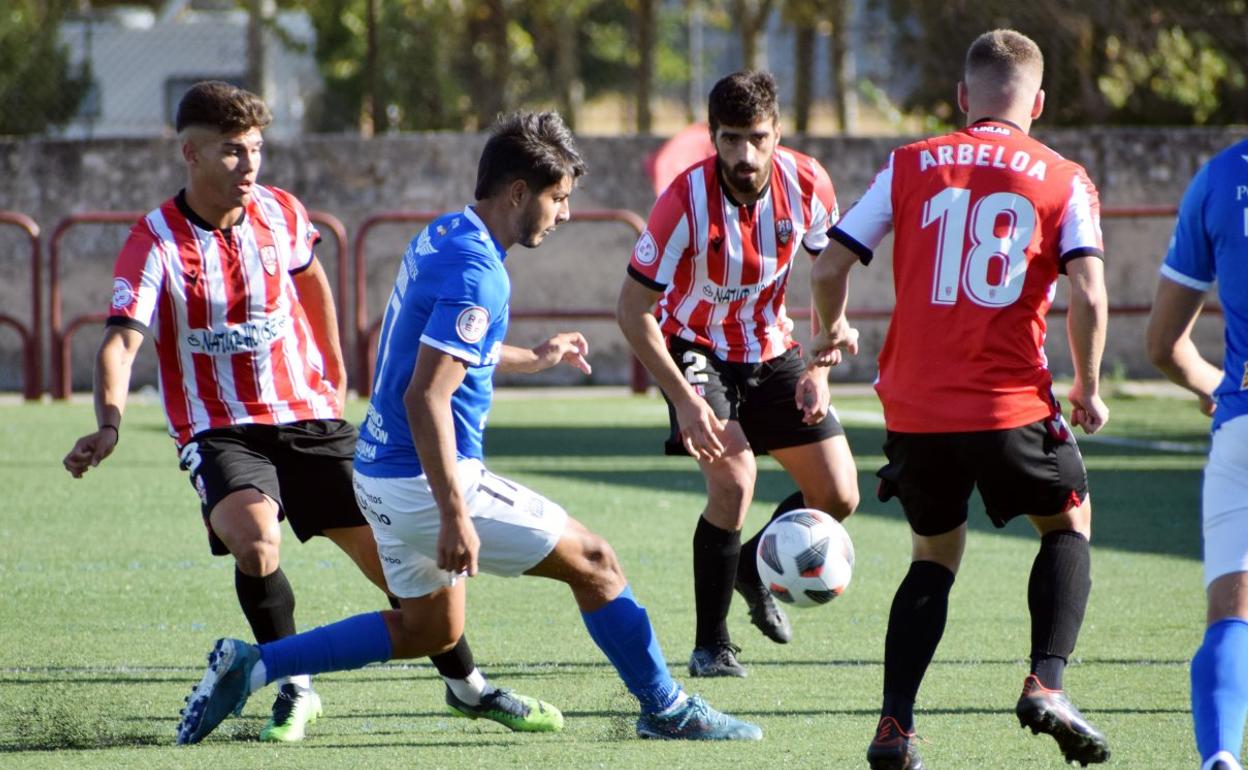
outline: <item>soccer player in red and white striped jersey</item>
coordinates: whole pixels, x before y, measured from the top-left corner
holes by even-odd
[[[671,454],[689,453],[697,459],[707,483],[708,499],[693,538],[697,638],[689,667],[693,676],[745,676],[725,624],[734,586],[748,602],[752,622],[772,640],[784,644],[792,636],[789,623],[758,576],[755,559],[759,535],[742,545],[740,535],[754,492],[756,454],[769,453],[788,471],[800,490],[781,503],[775,515],[800,507],[816,508],[844,520],[858,502],[856,469],[842,428],[828,402],[827,365],[806,365],[785,308],[785,290],[797,257],[816,255],[828,242],[826,231],[838,216],[835,194],[828,174],[815,159],[781,146],[775,80],[766,72],[740,72],[721,79],[710,92],[708,113],[716,155],[685,170],[660,197],[634,249],[617,305],[617,319],[635,354],[649,370],[668,400],[672,433],[666,448]]]
[[[63,464],[77,478],[110,455],[117,444],[134,361],[146,333],[156,337],[159,379],[169,430],[199,498],[212,553],[234,555],[236,595],[258,642],[273,641],[295,633],[293,591],[279,564],[280,518],[286,518],[301,541],[320,534],[336,543],[381,590],[387,590],[373,534],[359,509],[351,482],[356,429],[341,418],[346,382],[333,299],[325,273],[312,252],[318,236],[302,204],[288,192],[257,184],[264,130],[272,116],[256,95],[222,82],[208,81],[194,85],[180,102],[176,121],[189,178],[185,189],[139,220],[116,261],[110,315],[96,363],[95,401],[98,430],[79,439]],[[433,660],[459,705],[516,729],[527,729],[525,708],[513,693],[491,687],[474,665],[465,638]],[[322,708],[307,676],[281,681],[271,720],[259,734],[263,741],[298,741]]]
[[[1022,725],[1054,736],[1067,761],[1102,762],[1110,756],[1105,738],[1079,714],[1063,692],[1063,671],[1077,640],[1089,594],[1091,507],[1083,460],[1055,397],[1044,353],[1045,319],[1060,273],[1071,283],[1068,334],[1075,379],[1069,394],[1072,423],[1093,434],[1109,416],[1098,387],[1107,311],[1097,192],[1082,168],[1028,136],[1043,107],[1043,57],[1035,42],[1014,30],[996,30],[977,37],[968,50],[957,102],[968,118],[964,129],[897,148],[863,197],[831,230],[831,242],[812,270],[814,302],[826,324],[816,343],[816,355],[857,343],[845,315],[848,273],[857,260],[866,264],[888,230],[894,231],[893,268],[896,302],[880,361],[877,390],[885,410],[887,465],[879,471],[881,501],[898,496],[912,530],[912,563],[893,600],[885,648],[883,707],[868,759],[872,769],[921,766],[913,731],[915,697],[944,630],[950,590],[965,548],[969,497],[977,487],[989,517],[998,528],[1012,518],[1027,515],[1042,540],[1030,574],[1031,668],[1015,711]]]

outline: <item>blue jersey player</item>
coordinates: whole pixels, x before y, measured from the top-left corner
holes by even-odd
[[[1241,770],[1240,757],[1248,704],[1248,259],[1248,140],[1221,152],[1197,173],[1183,199],[1173,240],[1163,265],[1147,334],[1149,358],[1168,378],[1196,394],[1203,412],[1212,416],[1212,443],[1202,489],[1202,523],[1204,546],[1204,577],[1208,601],[1206,634],[1191,663],[1191,696],[1196,739],[1204,770]],[[1206,296],[1216,281],[1225,319],[1225,350],[1221,368],[1203,359],[1189,335]]]
[[[590,634],[642,706],[635,730],[643,737],[678,739],[760,739],[761,729],[718,712],[672,680],[645,609],[634,598],[610,545],[543,496],[488,471],[483,464],[482,435],[491,401],[493,370],[534,372],[565,362],[588,372],[586,340],[578,333],[559,334],[530,350],[505,345],[510,287],[503,259],[515,243],[532,248],[569,215],[568,198],[584,167],[570,133],[556,113],[518,113],[498,123],[480,158],[474,206],[437,219],[414,240],[403,259],[384,321],[374,393],[356,453],[355,486],[360,505],[374,530],[389,587],[400,600],[401,610],[364,614],[268,644],[252,645],[235,639],[219,639],[209,656],[207,672],[190,696],[178,727],[178,743],[198,743],[231,713],[238,713],[250,694],[281,676],[358,668],[372,662],[419,657],[450,648],[462,634],[465,612],[465,578],[481,570],[504,576],[533,575],[568,583]]]

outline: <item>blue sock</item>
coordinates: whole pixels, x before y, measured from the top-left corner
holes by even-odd
[[[1216,622],[1206,630],[1203,643],[1193,657],[1191,667],[1191,700],[1197,747],[1203,762],[1219,751],[1226,751],[1236,757],[1240,757],[1246,716],[1248,712],[1248,622],[1237,617]]]
[[[381,613],[375,612],[355,616],[332,624],[260,645],[261,656],[265,666],[266,684],[286,676],[356,669],[372,662],[384,662],[391,657],[392,647],[388,629]]]
[[[643,713],[656,713],[664,710],[674,703],[681,690],[668,671],[666,662],[645,609],[634,598],[630,588],[626,586],[621,594],[601,608],[589,613],[582,612],[582,617],[591,637],[614,666],[630,692],[639,699]]]

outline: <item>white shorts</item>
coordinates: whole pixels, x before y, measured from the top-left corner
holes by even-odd
[[[437,541],[441,525],[440,514],[425,476],[396,478],[374,478],[354,472],[354,487],[359,506],[372,528],[388,586],[399,598],[418,598],[444,586],[453,585],[460,575],[437,567]],[[509,577],[521,575],[542,561],[552,551],[565,529],[568,514],[561,506],[516,483],[490,473],[479,460],[471,459],[457,462],[458,481],[480,542],[478,565],[482,572]]]
[[[1213,435],[1209,460],[1204,473],[1202,503],[1202,527],[1204,543],[1204,575],[1206,588],[1214,579],[1229,573],[1248,571],[1248,414],[1226,421]]]

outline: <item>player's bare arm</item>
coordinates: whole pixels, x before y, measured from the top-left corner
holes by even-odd
[[[64,468],[75,478],[81,478],[84,473],[110,455],[119,441],[119,434],[130,383],[133,362],[143,342],[143,334],[137,330],[120,326],[108,326],[96,358],[94,386],[94,399],[97,430],[78,439],[63,461]]]
[[[441,527],[437,544],[437,564],[441,569],[476,575],[480,541],[470,518],[456,472],[456,441],[451,402],[452,395],[464,381],[467,364],[431,346],[421,345],[411,379],[403,398],[410,430],[419,459],[440,513]]]
[[[827,416],[830,399],[830,393],[828,383],[829,366],[814,363],[810,365],[797,382],[795,390],[795,406],[803,412],[803,423],[810,425],[818,424]]]
[[[668,354],[653,309],[661,294],[630,277],[625,277],[617,303],[617,321],[634,354],[646,368],[675,408],[683,442],[690,454],[700,460],[714,461],[723,454],[724,448],[720,435],[726,426],[715,414],[707,402],[692,389]]]
[[[1109,411],[1099,393],[1099,373],[1105,343],[1108,311],[1108,303],[1104,280],[1104,263],[1100,258],[1088,256],[1070,260],[1066,265],[1070,286],[1070,304],[1067,327],[1075,379],[1068,396],[1072,406],[1071,423],[1081,427],[1090,435],[1102,428],[1108,419]]]
[[[858,259],[856,255],[837,241],[831,241],[813,264],[811,278],[814,309],[819,319],[824,319],[812,343],[811,356],[815,363],[825,367],[840,363],[842,351],[855,355],[858,351],[858,331],[850,326],[845,314],[848,298],[849,273]]]
[[[502,346],[498,369],[503,372],[536,373],[553,367],[561,363],[574,367],[586,374],[592,374],[592,369],[585,357],[588,353],[588,342],[580,332],[565,332],[554,335],[533,348],[528,348],[506,345]]]
[[[300,301],[309,321],[315,342],[324,359],[326,377],[336,391],[338,402],[337,412],[340,417],[345,404],[346,388],[346,371],[341,344],[339,337],[335,304],[328,278],[319,260],[314,255],[308,267],[292,276]]]
[[[1146,334],[1146,349],[1151,362],[1171,381],[1189,390],[1198,397],[1201,410],[1207,415],[1212,415],[1215,407],[1213,393],[1224,377],[1223,371],[1202,357],[1191,338],[1191,332],[1203,306],[1205,293],[1163,277],[1159,281]]]

